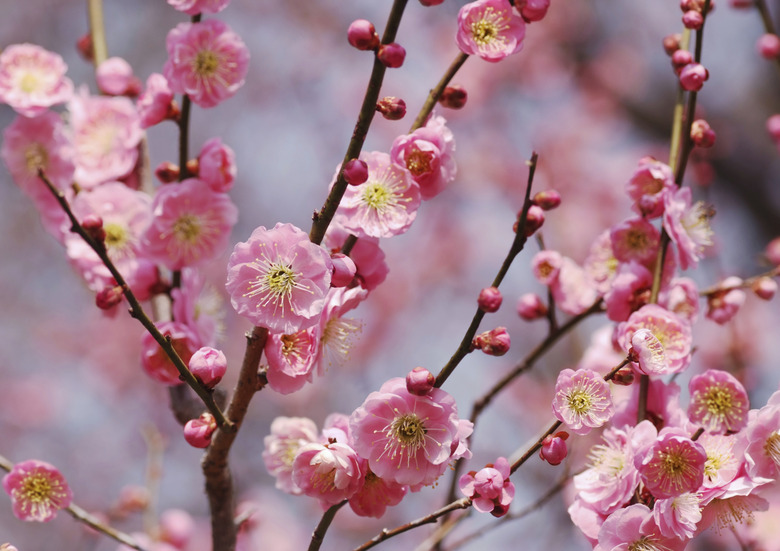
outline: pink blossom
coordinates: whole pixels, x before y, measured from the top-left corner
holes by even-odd
[[[476,55],[487,61],[497,62],[521,50],[525,33],[525,22],[513,9],[508,0],[480,0],[462,6],[458,15],[458,31],[456,37],[457,44],[461,51],[469,55]]]
[[[167,0],[168,4],[177,10],[188,14],[189,15],[195,15],[202,13],[214,14],[218,13],[227,7],[231,0]]]
[[[616,275],[619,265],[619,263],[613,251],[610,230],[605,230],[595,239],[591,245],[583,267],[600,295],[604,295],[609,291],[612,281]]]
[[[195,377],[203,383],[206,387],[213,388],[222,378],[226,372],[227,368],[227,359],[222,351],[206,346],[199,349],[193,354],[188,363],[188,367]]]
[[[421,198],[425,200],[431,199],[443,191],[456,177],[457,169],[453,155],[455,148],[455,142],[452,132],[447,128],[445,119],[439,116],[434,116],[427,121],[426,125],[409,134],[397,137],[393,142],[390,153],[390,157],[393,162],[407,169],[419,186]]]
[[[162,74],[157,73],[153,73],[147,78],[146,87],[137,100],[136,106],[140,119],[141,128],[146,129],[176,115],[178,111],[174,101],[174,94],[171,90],[167,80]]]
[[[96,69],[96,78],[99,90],[109,95],[123,95],[136,96],[140,92],[141,86],[140,81],[133,74],[132,68],[128,62],[122,58],[118,57],[111,57],[102,62]]]
[[[594,303],[598,297],[595,285],[584,269],[571,259],[563,256],[557,276],[550,285],[551,291],[557,307],[563,312],[572,315],[576,315],[582,313]]]
[[[309,443],[316,442],[318,438],[317,428],[314,422],[308,418],[298,417],[276,417],[271,424],[271,434],[264,438],[264,448],[262,455],[265,466],[269,473],[276,478],[276,488],[291,494],[300,494],[301,490],[292,480],[293,461],[299,448]]]
[[[641,479],[647,488],[655,497],[660,499],[675,497],[685,493],[697,491],[703,482],[705,463],[707,459],[706,453],[701,445],[693,441],[678,428],[665,428],[660,433],[655,443],[634,458],[634,463],[640,474]]]
[[[21,520],[28,521],[47,522],[55,518],[59,509],[70,506],[72,499],[72,493],[62,474],[51,464],[37,460],[27,460],[14,465],[10,472],[4,476],[2,482],[4,490],[11,498],[14,515]]]
[[[567,510],[572,523],[580,530],[582,534],[596,550],[598,542],[598,534],[603,523],[607,516],[594,510],[577,496]]]
[[[356,307],[367,297],[368,292],[359,286],[352,288],[345,288],[331,289],[326,298],[326,303],[319,323],[319,353],[317,359],[317,372],[321,376],[328,367],[344,365],[348,359],[350,351],[362,327],[361,322],[343,316]]]
[[[547,307],[539,296],[534,293],[527,293],[522,295],[518,300],[516,308],[519,316],[526,321],[530,321],[541,318],[547,315]]]
[[[748,420],[749,400],[744,387],[734,376],[725,371],[710,369],[704,373],[693,377],[689,383],[689,389],[691,400],[688,410],[688,414],[692,422],[702,425],[706,431],[716,434],[739,431],[747,425]]]
[[[556,418],[566,424],[567,428],[576,434],[583,435],[607,422],[614,412],[609,385],[598,373],[590,370],[580,370],[564,369],[559,373],[555,388],[555,393],[552,404],[553,412]]]
[[[299,448],[293,462],[293,481],[301,490],[303,494],[319,499],[324,507],[333,505],[351,497],[360,489],[364,482],[364,472],[361,466],[361,460],[352,448],[345,444],[336,442],[326,444],[314,443],[306,444]]]
[[[748,443],[745,453],[747,464],[747,472],[750,477],[754,478],[777,479],[780,474],[780,404],[771,402],[752,415],[744,432],[745,438]]]
[[[181,384],[180,373],[167,354],[154,339],[150,333],[145,332],[141,338],[142,366],[147,375],[156,381],[169,386]],[[159,322],[156,327],[163,336],[170,337],[172,347],[187,366],[192,356],[200,347],[195,334],[184,324],[177,322]]]
[[[683,277],[684,278],[675,278],[670,281],[669,285],[662,289],[659,295],[659,304],[668,310],[676,314],[689,323],[692,324],[697,320],[699,311],[699,290],[697,285],[692,279]]]
[[[491,287],[482,288],[478,297],[478,306],[481,311],[488,313],[496,312],[499,309],[502,302],[502,296],[500,290],[496,287]]]
[[[113,97],[91,96],[84,89],[69,102],[70,122],[72,127],[76,169],[75,179],[82,188],[91,188],[108,181],[119,179],[127,175],[134,167],[138,158],[138,146],[143,135],[138,114],[130,100],[123,97]]]
[[[647,304],[632,314],[626,322],[620,323],[617,329],[617,339],[623,349],[628,352],[632,345],[633,334],[640,329],[647,329],[662,345],[667,364],[658,374],[668,374],[680,372],[687,367],[690,361],[690,353],[692,338],[690,326],[676,315],[655,304]]]
[[[444,471],[450,460],[456,455],[466,453],[459,446],[465,443],[464,429],[457,417],[457,409],[453,397],[441,389],[434,389],[425,396],[416,396],[407,392],[405,378],[393,378],[384,383],[379,391],[370,393],[364,403],[353,412],[350,418],[350,425],[354,448],[360,456],[368,460],[370,469],[380,477],[407,485],[432,485]]]
[[[226,194],[215,192],[203,181],[192,178],[179,183],[162,186],[157,191],[152,206],[154,217],[143,238],[143,248],[147,256],[175,271],[187,266],[197,266],[213,259],[223,252],[227,245],[231,229],[237,220],[238,210]]]
[[[742,433],[735,435],[719,435],[704,432],[697,441],[704,449],[707,456],[704,479],[700,493],[703,504],[707,504],[713,499],[724,495],[728,488],[737,478],[745,473],[745,457],[744,452],[748,442]]]
[[[73,84],[65,75],[67,68],[61,56],[36,45],[24,43],[6,46],[0,54],[0,102],[7,104],[20,114],[30,118],[43,114],[52,105],[68,102],[73,93]]]
[[[185,441],[195,448],[205,448],[209,446],[213,432],[216,430],[217,426],[214,416],[210,413],[205,412],[197,419],[192,419],[187,422],[183,429]]]
[[[196,527],[195,521],[189,513],[181,509],[166,509],[160,516],[160,539],[165,542],[169,543],[178,549],[184,549],[194,535]]]
[[[612,513],[602,524],[598,537],[598,549],[615,551],[624,550],[682,551],[685,547],[687,542],[676,538],[662,535],[659,528],[655,523],[652,512],[645,504],[637,503]]]
[[[719,285],[720,289],[708,295],[707,300],[707,308],[706,317],[722,325],[726,323],[734,317],[743,304],[746,298],[746,293],[740,287],[743,283],[742,279],[735,276],[731,276],[722,281]]]
[[[691,539],[695,535],[697,528],[697,523],[702,519],[700,499],[697,494],[689,492],[670,498],[656,500],[653,510],[653,517],[662,535],[671,538],[675,537],[681,540]]]
[[[617,273],[613,279],[610,287],[605,296],[607,316],[610,320],[618,322],[627,320],[631,314],[649,302],[653,279],[653,275],[645,266],[633,261],[626,263],[620,264]]]
[[[713,235],[709,221],[713,214],[709,208],[701,201],[691,206],[691,188],[682,188],[674,192],[667,194],[664,202],[665,208],[663,218],[663,224],[669,236],[676,246],[679,265],[682,270],[696,267],[705,250],[713,245]]]
[[[662,375],[667,371],[669,366],[663,346],[659,339],[655,337],[649,329],[642,328],[635,331],[631,338],[631,347],[630,352],[634,360],[638,366],[638,370],[645,375]]]
[[[406,385],[407,391],[411,394],[419,396],[423,396],[429,393],[434,388],[435,380],[435,376],[429,371],[422,367],[416,367],[406,375]]]
[[[544,285],[551,285],[557,279],[563,260],[562,255],[556,251],[548,250],[543,250],[535,254],[531,261],[531,267],[534,275],[538,281]]]
[[[679,76],[680,84],[684,90],[696,92],[701,90],[705,81],[710,77],[708,71],[702,64],[693,62],[684,66],[680,72]]]
[[[406,232],[414,220],[420,203],[420,192],[418,184],[412,180],[410,172],[404,168],[392,163],[388,154],[380,152],[361,153],[360,159],[368,163],[369,177],[365,183],[355,186],[348,186],[338,208],[335,219],[345,229],[358,237],[390,237]]]
[[[235,161],[235,154],[231,148],[223,144],[218,136],[207,141],[202,147],[198,156],[199,163],[198,178],[207,183],[214,192],[227,192],[232,188],[237,172]]]
[[[463,494],[471,499],[474,507],[478,512],[490,513],[494,516],[500,517],[507,513],[515,492],[515,487],[509,478],[510,474],[510,465],[506,458],[500,456],[494,464],[489,464],[478,472],[472,471],[461,476],[459,480],[459,488]]]
[[[632,209],[641,215],[650,218],[657,218],[663,214],[664,206],[664,197],[676,188],[672,169],[667,165],[651,157],[644,157],[639,162],[639,166],[627,184],[627,193],[634,202]]]
[[[233,96],[244,83],[249,63],[249,51],[241,38],[222,21],[215,19],[210,19],[197,23],[181,23],[169,32],[166,41],[166,45],[169,57],[163,68],[163,72],[173,92],[187,94],[193,102],[204,108],[210,108]]]
[[[660,233],[646,218],[633,218],[615,225],[610,230],[610,237],[614,256],[621,262],[635,261],[646,266],[653,265],[657,257],[660,240]]]
[[[357,270],[356,277],[361,286],[368,291],[372,291],[384,281],[389,271],[384,253],[379,246],[379,238],[361,237],[355,244],[350,253],[350,257],[355,263]],[[325,244],[332,252],[339,252],[349,234],[337,223],[332,223],[329,227],[324,239]]]
[[[350,507],[358,516],[380,518],[384,515],[387,507],[397,505],[407,493],[408,487],[386,479],[380,478],[369,469],[367,470],[362,487],[348,499]]]
[[[171,296],[173,300],[173,318],[185,324],[197,335],[199,341],[205,346],[215,346],[222,336],[224,329],[224,299],[217,288],[205,282],[201,271],[185,267],[181,272],[181,285],[171,290]]]
[[[313,370],[319,357],[319,350],[320,338],[317,326],[289,334],[270,334],[266,342],[265,353],[268,364],[267,378],[270,388],[282,394],[289,394],[301,389],[307,382],[311,382],[313,377]]]
[[[330,286],[332,267],[329,255],[324,249],[312,243],[307,234],[293,225],[279,223],[271,231],[262,226],[254,230],[248,241],[236,244],[228,263],[228,276],[226,285],[234,309],[256,325],[266,327],[273,332],[291,334],[317,324],[325,304],[325,299]]]

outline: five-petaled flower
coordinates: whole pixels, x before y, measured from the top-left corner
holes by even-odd
[[[508,0],[478,0],[462,7],[458,16],[458,31],[456,37],[457,43],[462,52],[471,55],[476,55],[487,61],[497,62],[521,50],[525,33],[525,23],[521,16],[513,10],[512,6]]]
[[[22,520],[29,521],[48,522],[55,517],[59,509],[68,507],[72,500],[72,493],[62,474],[51,464],[37,460],[28,460],[16,464],[9,473],[3,477],[3,487],[12,499],[14,516]]]

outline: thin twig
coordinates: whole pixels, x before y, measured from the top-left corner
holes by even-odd
[[[410,133],[423,126],[446,87],[458,71],[468,59],[469,55],[464,53],[459,53],[449,67],[443,76],[434,88],[430,92],[424,104],[410,129]]]
[[[95,68],[108,58],[103,13],[103,9],[102,0],[88,0],[88,14],[90,30],[90,36],[92,44],[93,54],[93,61]]]
[[[344,500],[339,503],[332,506],[326,510],[312,535],[312,538],[309,546],[308,551],[317,551],[319,550],[324,539],[324,537],[338,510],[346,504],[349,500]]]

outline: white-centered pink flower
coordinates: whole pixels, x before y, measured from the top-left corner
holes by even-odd
[[[26,43],[6,46],[0,54],[0,102],[8,104],[21,115],[32,117],[40,115],[53,105],[67,102],[73,94],[73,84],[65,75],[67,67],[61,56],[36,45]]]
[[[72,503],[72,493],[62,474],[51,464],[37,460],[27,460],[14,465],[10,472],[4,476],[2,482],[4,490],[11,497],[13,514],[18,518],[25,521],[47,522],[55,518],[59,509],[67,507]]]
[[[359,237],[373,237],[377,238],[390,237],[406,232],[414,220],[421,200],[419,186],[412,178],[408,170],[392,162],[388,154],[381,152],[361,153],[360,159],[366,162],[369,172],[368,181],[356,186],[348,186],[340,203],[334,219],[346,230]]]
[[[508,0],[480,0],[462,6],[458,15],[458,28],[456,39],[458,46],[462,52],[471,55],[475,55],[487,61],[497,62],[521,50],[525,33],[525,22],[519,14],[515,11]]]
[[[744,386],[732,375],[722,370],[711,369],[702,374],[693,377],[689,383],[689,389],[691,400],[688,410],[688,414],[691,421],[700,425],[707,431],[711,433],[718,433],[737,432],[746,426],[748,421],[749,399]]]
[[[298,450],[303,446],[313,442],[317,442],[319,438],[317,428],[314,422],[308,418],[298,417],[276,417],[271,424],[271,433],[264,438],[264,448],[262,455],[265,466],[269,473],[276,478],[276,488],[291,494],[301,494],[301,489],[293,482],[292,475],[294,458]]]
[[[596,372],[589,370],[580,370],[564,369],[558,374],[552,406],[555,417],[564,423],[570,431],[580,435],[586,434],[594,428],[600,427],[608,421],[614,412],[610,388],[608,383]]]
[[[685,369],[690,364],[690,354],[692,339],[690,325],[673,313],[655,304],[647,304],[632,314],[626,322],[620,323],[617,329],[617,341],[627,353],[633,345],[632,340],[635,333],[641,329],[647,329],[663,348],[663,352],[666,362],[665,366],[656,365],[652,369],[655,375],[677,373]],[[652,348],[654,355],[656,348],[655,344]]]
[[[192,178],[179,183],[161,186],[157,191],[152,205],[153,219],[143,238],[143,247],[147,256],[173,270],[178,270],[187,266],[197,266],[215,258],[227,247],[230,231],[237,220],[238,210],[226,194],[213,191],[204,181]]]
[[[169,57],[163,68],[163,73],[175,93],[187,94],[195,104],[205,108],[213,107],[234,95],[243,84],[249,65],[249,51],[242,39],[223,22],[215,18],[196,23],[181,23],[169,32],[166,41],[166,45]]]
[[[686,187],[666,194],[664,204],[663,225],[667,233],[676,246],[679,265],[682,270],[696,267],[704,252],[714,244],[713,237],[713,232],[710,226],[710,220],[714,214],[711,208],[701,201],[691,205],[691,189]]]
[[[321,247],[312,243],[306,233],[291,224],[280,224],[269,230],[262,226],[254,230],[249,239],[236,245],[228,263],[227,289],[231,297],[231,303],[236,311],[256,325],[265,327],[276,333],[291,334],[315,325],[319,321],[330,285],[332,266],[329,254]]]

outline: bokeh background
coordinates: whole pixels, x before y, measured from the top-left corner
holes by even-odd
[[[252,549],[302,550],[322,513],[312,499],[279,494],[261,462],[262,442],[275,415],[308,416],[320,426],[329,412],[349,413],[385,380],[421,365],[436,373],[456,348],[474,312],[476,296],[491,281],[512,241],[512,224],[521,205],[527,171],[525,163],[535,149],[541,156],[535,189],[559,189],[564,205],[549,214],[543,232],[546,245],[582,263],[592,240],[605,228],[630,216],[624,186],[642,155],[667,159],[676,82],[660,40],[682,28],[677,1],[629,2],[553,0],[547,19],[529,26],[524,51],[495,65],[471,58],[453,81],[469,90],[469,102],[462,111],[442,111],[456,137],[459,174],[448,190],[422,207],[410,232],[382,243],[391,270],[388,279],[354,314],[364,325],[348,362],[293,396],[258,393],[231,457],[239,495],[256,503],[260,527]],[[15,462],[34,457],[56,464],[67,477],[78,504],[92,511],[110,511],[125,486],[151,486],[156,511],[184,508],[207,530],[207,509],[199,466],[201,452],[186,445],[168,407],[167,390],[147,378],[139,368],[140,326],[124,316],[106,319],[57,244],[41,227],[34,208],[0,166],[0,452]],[[331,177],[347,146],[371,66],[371,56],[348,47],[345,28],[357,17],[372,20],[381,32],[391,1],[325,0],[315,2],[236,0],[218,16],[242,36],[253,54],[246,84],[232,100],[210,110],[193,107],[190,144],[194,153],[210,137],[219,136],[236,151],[239,176],[231,195],[241,212],[232,241],[244,240],[256,226],[289,221],[308,231],[311,213],[322,205]],[[690,275],[706,286],[731,273],[745,277],[763,271],[761,250],[780,230],[780,157],[763,124],[780,106],[778,66],[758,57],[754,44],[763,31],[757,11],[733,9],[723,0],[706,23],[703,61],[711,73],[698,104],[718,135],[714,149],[694,154],[686,182],[716,207],[717,252]],[[554,374],[576,364],[602,319],[589,320],[507,390],[479,422],[470,467],[476,469],[500,455],[510,455],[549,424]],[[426,95],[455,56],[455,17],[463,1],[448,0],[432,9],[410,0],[397,40],[408,50],[404,67],[387,72],[382,94],[403,97],[410,113],[402,122],[375,119],[365,150],[388,150],[393,138],[407,130]],[[750,296],[734,323],[724,328],[704,319],[695,327],[696,370],[714,367],[736,371],[749,387],[754,408],[763,405],[780,380],[780,308]],[[545,334],[544,324],[523,323],[513,309],[520,293],[542,290],[529,274],[528,262],[538,248],[530,242],[503,283],[505,306],[485,320],[484,329],[505,324],[512,337],[512,351],[501,359],[475,354],[467,357],[446,385],[467,417],[475,399],[522,359]],[[77,55],[74,43],[88,30],[85,1],[0,0],[0,46],[30,41],[64,56],[72,81],[96,90],[91,66]],[[186,18],[161,0],[105,0],[109,54],[127,58],[142,81],[166,62],[165,33]],[[516,549],[521,537],[523,549],[590,549],[568,520],[565,491],[527,517],[504,524],[461,549]],[[0,542],[11,541],[21,550],[115,550],[116,543],[88,532],[64,514],[43,527],[15,520],[8,499],[0,499]],[[445,475],[437,487],[411,495],[379,521],[360,519],[344,508],[326,538],[323,549],[352,549],[385,528],[409,521],[442,505],[450,482]],[[517,473],[514,512],[536,500],[578,463],[554,467],[533,460]],[[249,323],[227,311],[223,345],[235,377]],[[176,158],[176,128],[169,122],[148,131],[152,165]],[[431,529],[425,527],[383,544],[386,549],[420,549]],[[700,549],[736,549],[734,537],[708,534],[697,544]],[[471,517],[447,541],[452,543],[494,519]],[[222,292],[227,254],[207,270],[211,283]],[[143,515],[132,515],[116,524],[128,532],[143,529]],[[592,441],[570,441],[573,456],[582,457]],[[0,105],[0,128],[15,117],[11,109]],[[207,550],[203,537],[188,549]]]

